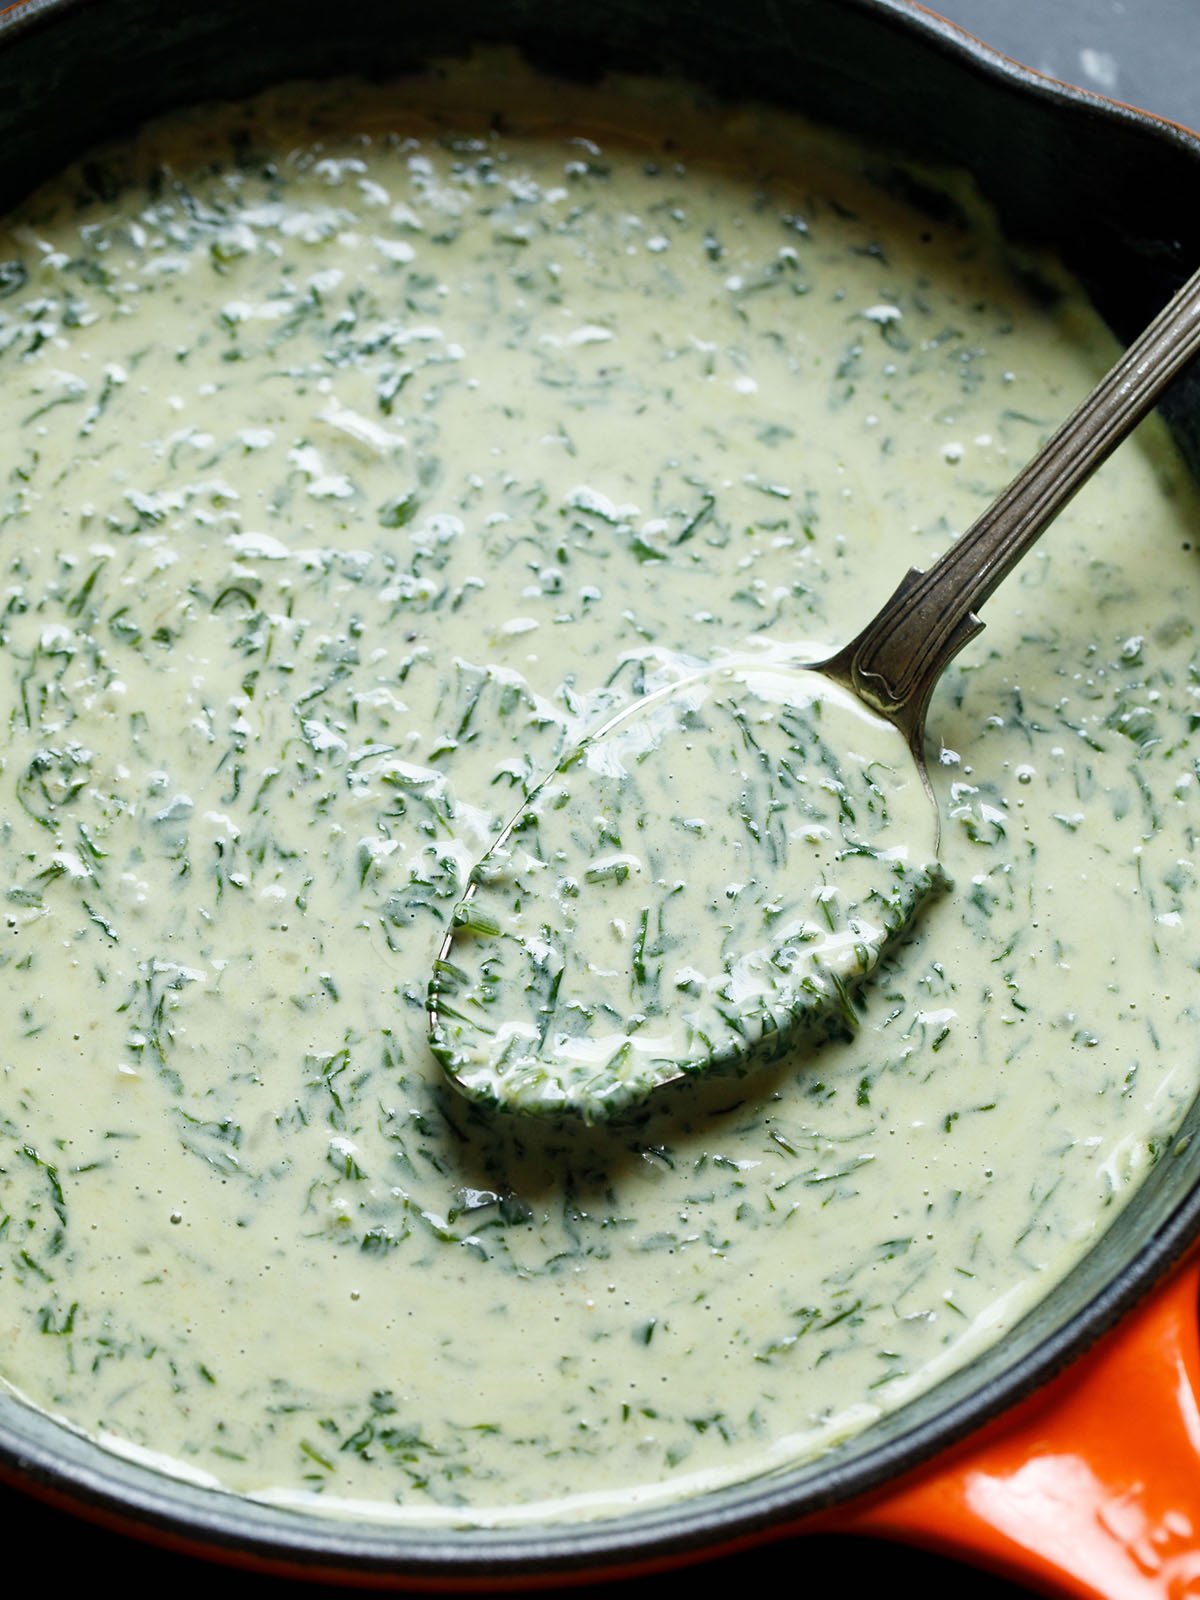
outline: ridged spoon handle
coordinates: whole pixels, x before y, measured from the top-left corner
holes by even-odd
[[[1080,488],[1148,412],[1169,385],[1200,350],[1200,270],[1182,288],[997,499],[927,571],[910,570],[878,613],[849,644],[821,666],[900,727],[919,755],[926,708],[934,686],[953,657],[984,626],[975,613]]]

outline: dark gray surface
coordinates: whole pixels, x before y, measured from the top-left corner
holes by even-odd
[[[928,6],[1010,56],[1048,75],[1143,108],[1200,131],[1200,0],[945,0]]]
[[[1200,0],[943,0],[932,8],[1009,55],[1052,76],[1148,109],[1200,130]],[[701,1570],[655,1576],[578,1592],[607,1597],[617,1592],[631,1600],[682,1600],[703,1585],[753,1587],[762,1593],[768,1585],[836,1587],[846,1592],[890,1595],[912,1586],[927,1600],[967,1594],[974,1600],[1020,1600],[1028,1591],[943,1558],[848,1537],[817,1539],[809,1537],[722,1559]],[[88,1528],[71,1517],[31,1504],[24,1497],[0,1491],[0,1515],[63,1586],[94,1581],[97,1574],[109,1574],[133,1595],[215,1579],[227,1600],[274,1596],[295,1600],[329,1591],[241,1573],[220,1573],[177,1555],[142,1548],[125,1539]],[[1179,198],[1181,206],[1196,203],[1190,194]]]

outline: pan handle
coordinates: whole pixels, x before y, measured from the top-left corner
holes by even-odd
[[[837,1517],[837,1531],[883,1536],[917,1545],[991,1569],[1041,1592],[1077,1600],[1181,1600],[1200,1591],[1200,1252],[1194,1252],[1153,1295],[1051,1384],[965,1446],[905,1479],[884,1495]]]

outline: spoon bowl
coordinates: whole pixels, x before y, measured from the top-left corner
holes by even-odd
[[[457,1085],[475,1098],[517,1108],[602,1120],[659,1087],[699,1071],[769,1059],[791,1044],[798,1027],[846,1030],[857,1025],[852,990],[945,878],[936,862],[937,816],[901,731],[828,675],[803,664],[805,651],[764,650],[729,657],[638,700],[574,749],[539,786],[478,865],[439,958],[432,998],[434,1047]]]

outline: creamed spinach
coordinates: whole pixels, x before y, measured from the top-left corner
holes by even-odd
[[[253,1496],[426,1524],[614,1513],[819,1454],[973,1357],[1065,1274],[1157,1160],[1197,1088],[1199,581],[1193,492],[1154,426],[1123,449],[989,608],[988,627],[940,684],[929,719],[945,868],[953,880],[821,1044],[742,1078],[686,1084],[604,1129],[498,1115],[449,1086],[425,1036],[427,979],[470,868],[564,753],[644,691],[719,654],[849,638],[903,570],[943,550],[1110,362],[1111,345],[1069,282],[1008,246],[962,182],[915,173],[774,113],[709,104],[662,86],[563,89],[488,60],[391,86],[321,85],[185,116],[81,162],[0,228],[0,1369],[12,1389],[112,1446]],[[647,976],[661,972],[659,900],[646,899],[623,932]]]

